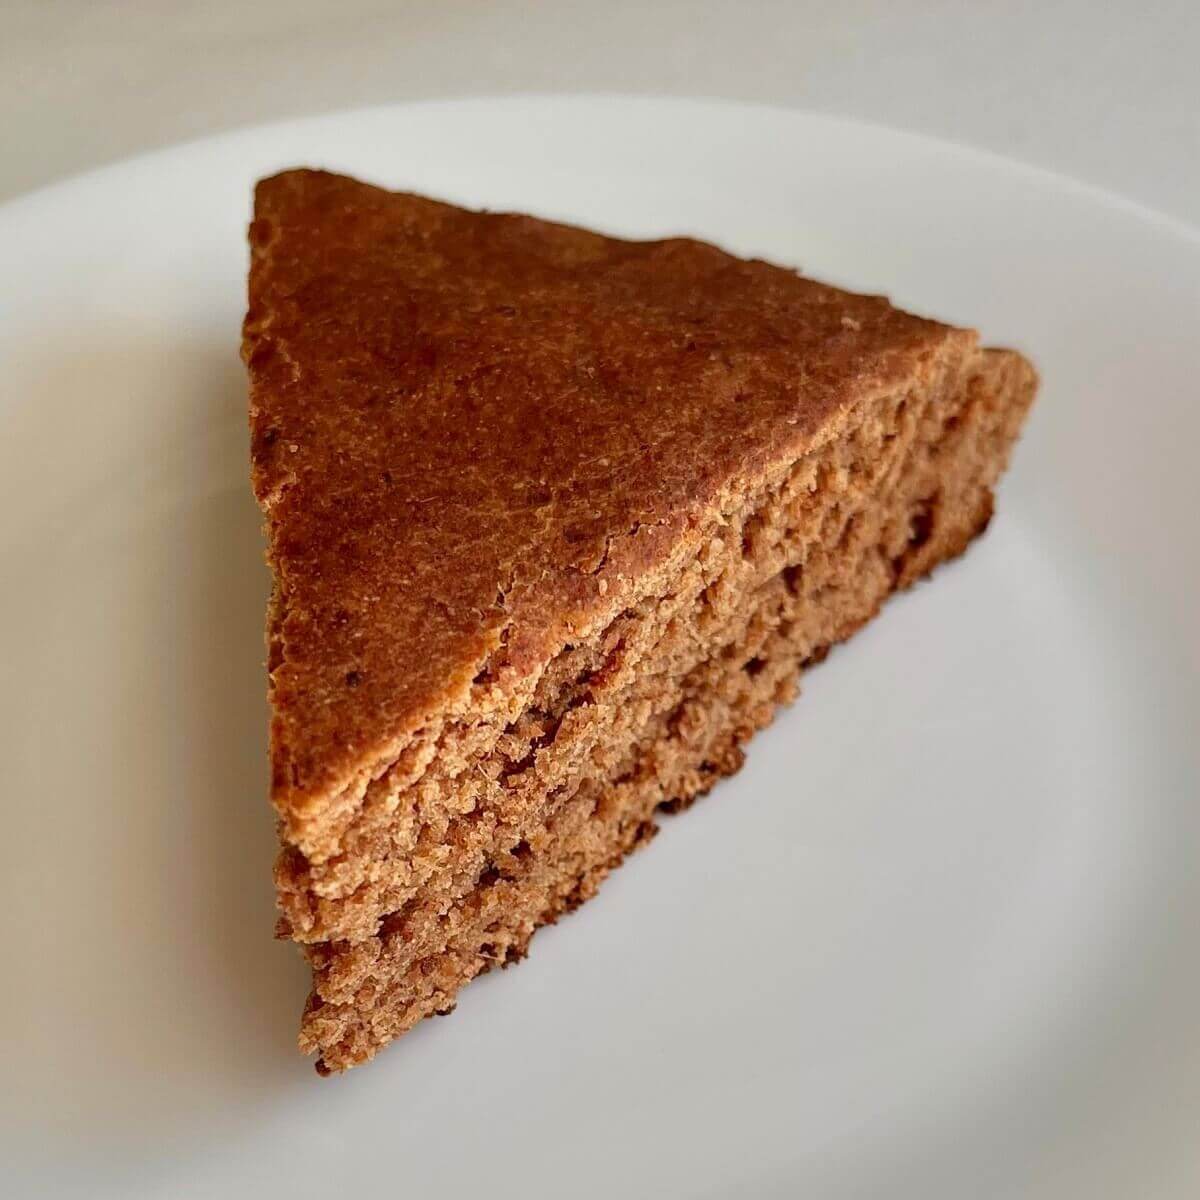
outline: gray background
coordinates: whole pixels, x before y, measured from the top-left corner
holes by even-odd
[[[1200,3],[1192,0],[1105,3],[1099,0],[843,0],[824,2],[676,0],[217,0],[0,0],[0,200],[83,169],[157,146],[261,121],[382,102],[473,94],[574,90],[724,96],[846,114],[980,146],[1100,185],[1200,225]]]

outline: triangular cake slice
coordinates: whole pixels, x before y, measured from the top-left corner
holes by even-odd
[[[304,945],[315,976],[299,1039],[325,1072],[357,1065],[426,1016],[451,1010],[459,989],[481,971],[522,958],[534,931],[593,895],[606,873],[655,832],[658,810],[683,807],[741,764],[743,742],[796,693],[799,672],[873,616],[887,597],[962,550],[989,522],[993,489],[1035,391],[1034,371],[1017,353],[980,349],[975,333],[904,314],[882,298],[853,295],[689,239],[633,243],[524,216],[473,212],[318,171],[291,170],[257,187],[244,352],[250,374],[253,483],[266,520],[275,585],[269,620],[272,792],[283,847],[276,868],[281,932]]]

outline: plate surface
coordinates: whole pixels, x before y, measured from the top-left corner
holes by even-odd
[[[1200,1187],[1200,836],[1200,664],[1196,340],[1200,308],[1200,236],[1109,196],[972,151],[837,119],[727,104],[586,98],[524,98],[368,110],[241,132],[104,169],[0,207],[0,694],[7,800],[2,854],[5,1066],[0,1141],[8,1194],[103,1197],[363,1194],[463,1196],[1185,1197]],[[255,176],[304,162],[480,206],[528,210],[633,235],[692,232],[954,321],[1029,352],[1045,376],[1042,395],[1002,490],[993,530],[961,561],[909,594],[806,681],[804,696],[752,745],[747,766],[610,879],[598,900],[537,938],[528,963],[470,986],[451,1020],[426,1023],[367,1068],[321,1082],[293,1047],[307,976],[291,947],[271,941],[273,826],[265,795],[262,619],[268,583],[247,475],[244,380],[237,354],[250,186]]]

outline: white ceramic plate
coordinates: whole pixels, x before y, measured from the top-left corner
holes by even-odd
[[[5,1194],[49,1196],[564,1196],[1191,1197],[1200,1182],[1200,850],[1198,393],[1194,360],[1200,316],[1200,239],[1185,228],[1069,182],[970,151],[837,119],[711,102],[536,98],[385,108],[250,130],[120,164],[0,207],[0,728],[4,736],[2,1169]],[[752,745],[748,765],[613,877],[593,904],[537,938],[527,964],[470,986],[453,1019],[425,1024],[366,1068],[323,1082],[293,1048],[307,978],[292,948],[271,941],[273,828],[265,797],[262,621],[268,583],[248,484],[243,373],[237,356],[250,185],[256,176],[304,162],[480,206],[523,209],[639,236],[689,231],[983,330],[1035,358],[1045,384],[987,537],[963,560],[902,599],[807,681],[803,698]]]

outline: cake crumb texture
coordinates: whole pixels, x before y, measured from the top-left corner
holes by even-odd
[[[888,596],[962,551],[992,516],[992,493],[1037,386],[1033,368],[1016,352],[981,349],[974,333],[904,314],[880,298],[855,296],[689,239],[631,243],[523,216],[479,214],[316,171],[290,171],[258,185],[244,354],[250,374],[253,482],[265,514],[275,586],[268,620],[272,785],[282,844],[275,871],[282,934],[302,944],[315,974],[300,1039],[325,1073],[360,1063],[425,1016],[450,1011],[459,988],[480,972],[521,959],[535,930],[587,900],[614,866],[657,831],[660,811],[682,809],[741,764],[743,743],[796,693],[800,673],[873,616]]]

